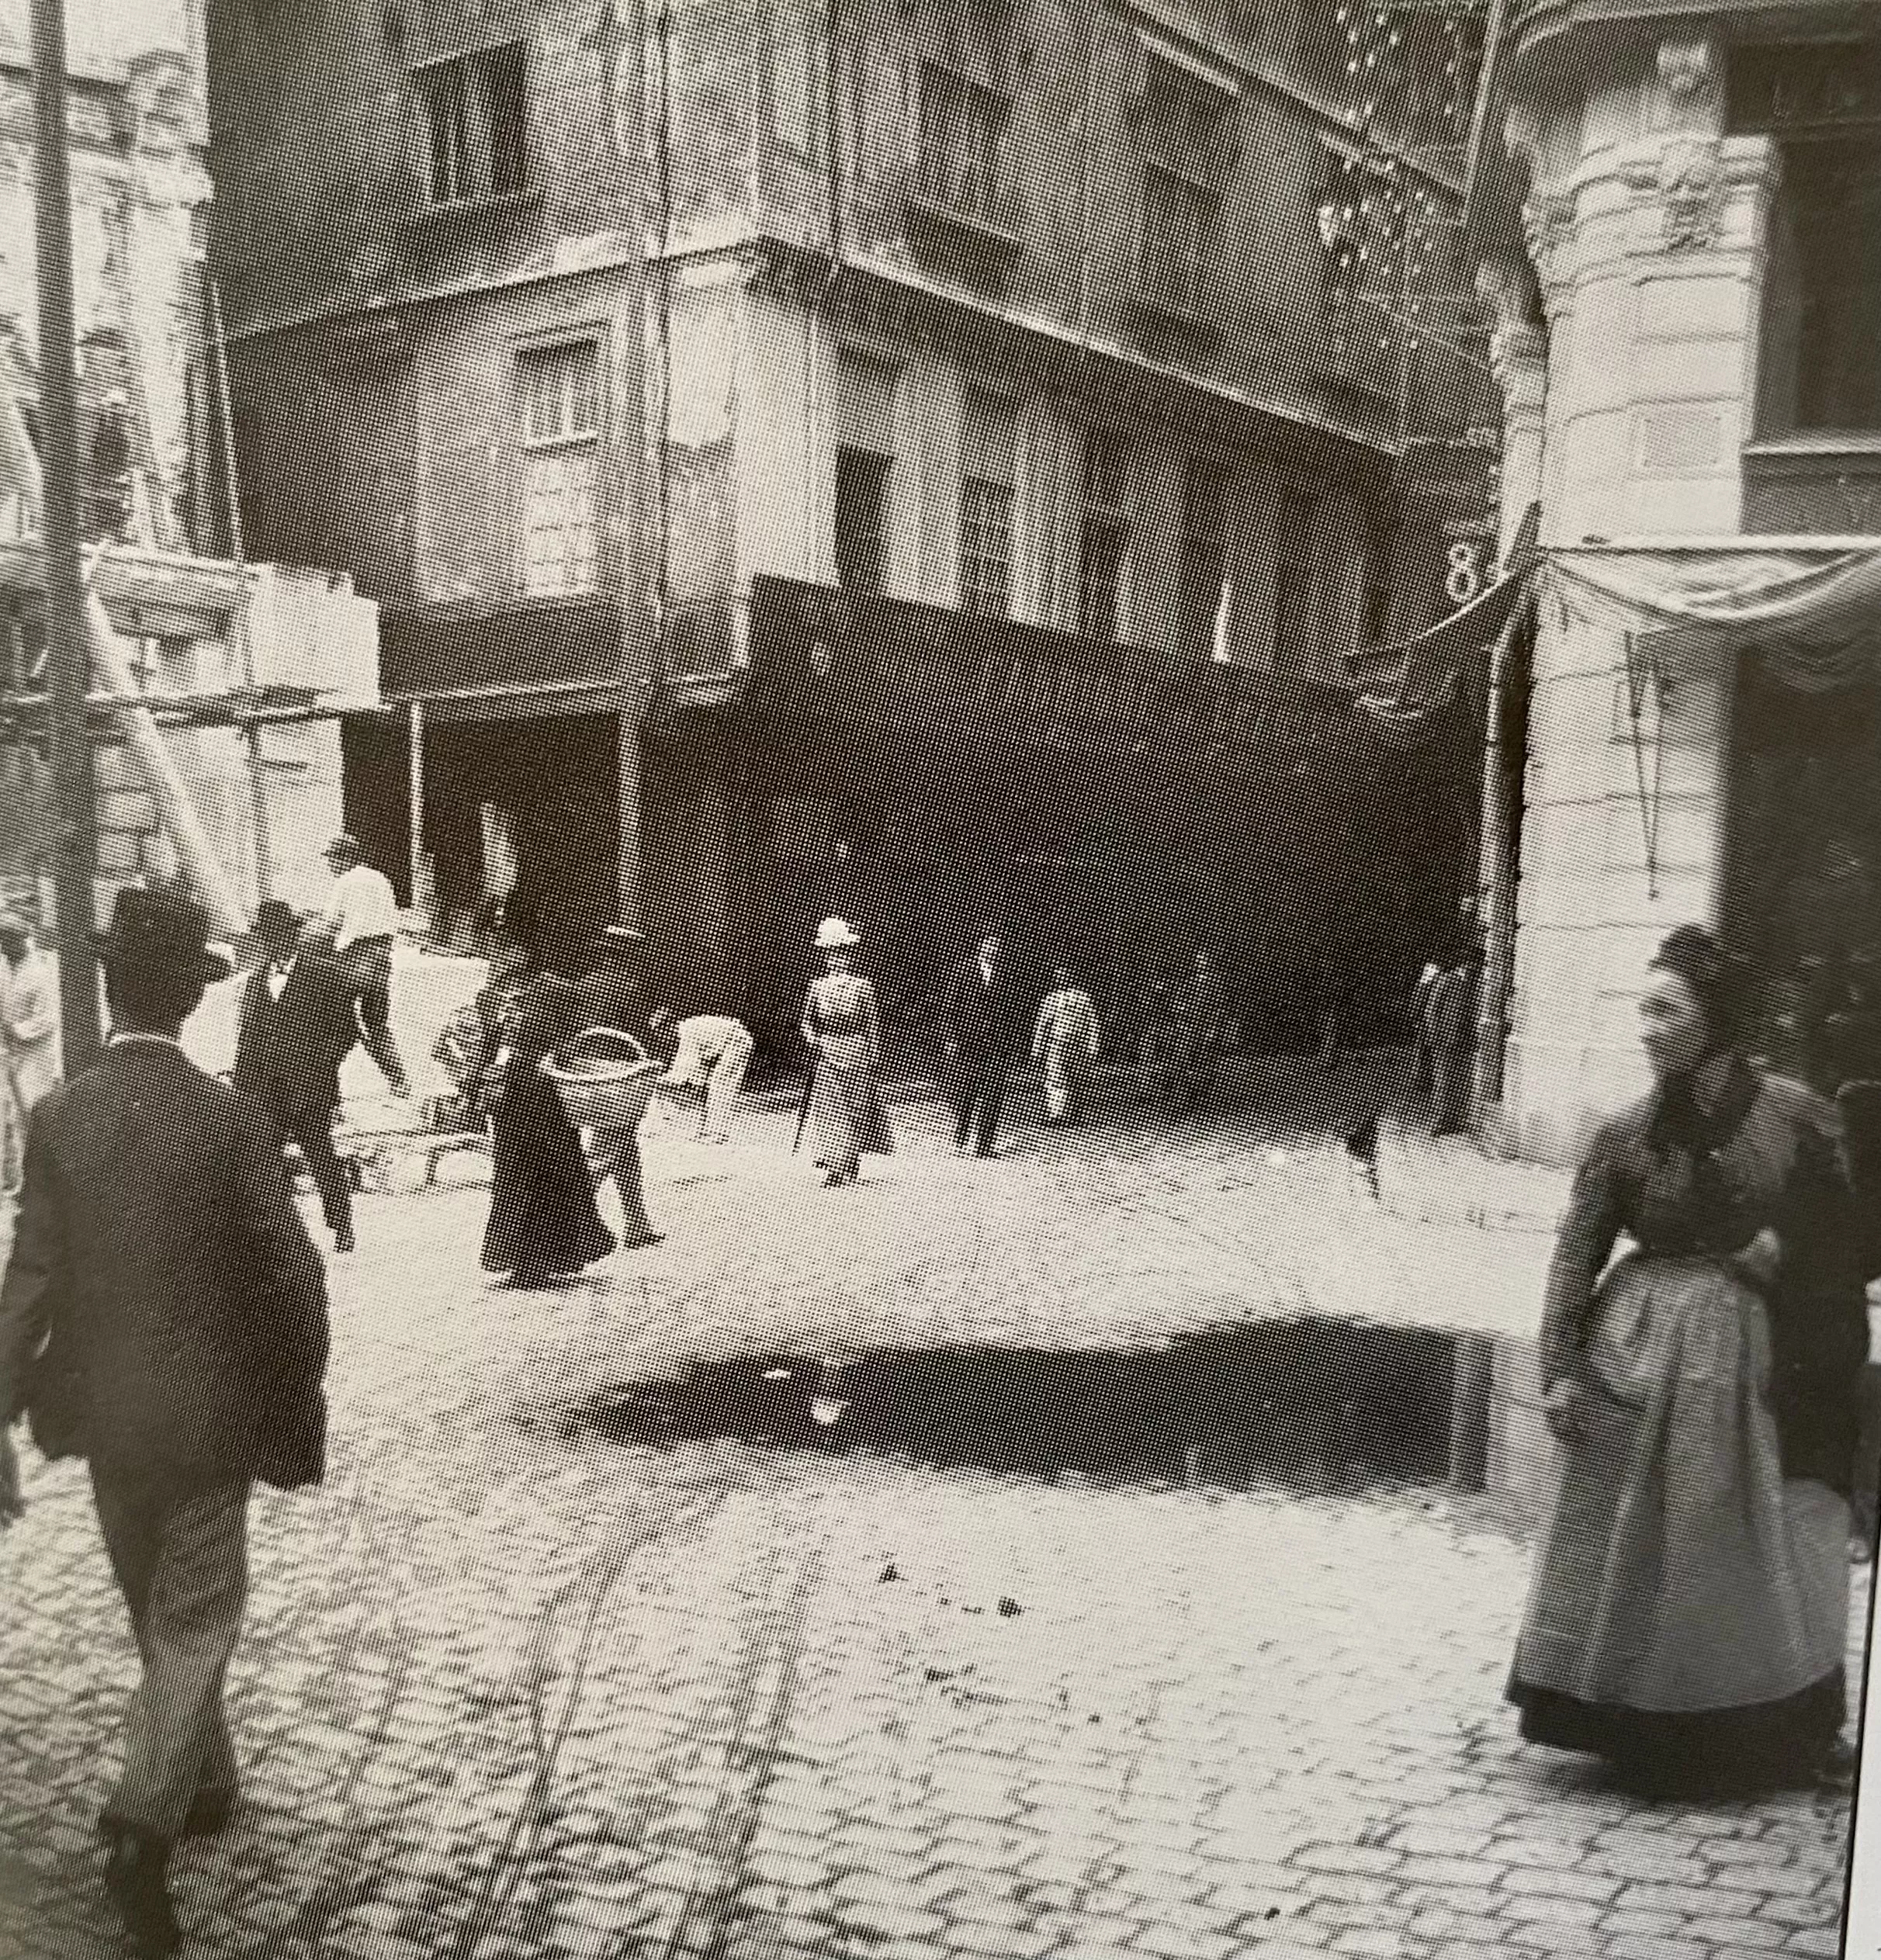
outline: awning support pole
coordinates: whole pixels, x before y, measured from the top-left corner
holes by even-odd
[[[1628,632],[1625,639],[1630,732],[1641,819],[1649,899],[1659,898],[1658,852],[1664,749],[1664,682],[1655,656],[1640,653],[1635,635]],[[1647,780],[1644,714],[1649,692],[1654,711],[1651,783]]]

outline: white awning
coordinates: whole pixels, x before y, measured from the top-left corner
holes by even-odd
[[[1827,692],[1881,678],[1881,541],[1782,543],[1747,537],[1741,543],[1623,544],[1554,549],[1547,553],[1543,594],[1594,624],[1628,635],[1664,669],[1754,653],[1772,679],[1802,691]]]

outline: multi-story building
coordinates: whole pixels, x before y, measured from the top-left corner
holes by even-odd
[[[218,191],[212,251],[223,286],[248,528],[258,554],[345,566],[382,608],[381,687],[406,714],[348,725],[348,818],[383,869],[449,940],[522,867],[550,895],[572,937],[638,906],[639,746],[651,674],[650,555],[642,542],[645,226],[637,123],[638,48],[591,0],[501,7],[368,0],[314,9],[221,0],[208,9],[212,160]]]
[[[1881,47],[1872,6],[1806,0],[1749,6],[1665,0],[1649,7],[1523,0],[1500,8],[1479,120],[1471,234],[1502,313],[1497,350],[1507,397],[1505,512],[1540,503],[1543,551],[1532,645],[1504,678],[1519,705],[1506,737],[1527,752],[1495,831],[1512,846],[1488,867],[1492,940],[1512,946],[1505,1040],[1492,1040],[1487,1085],[1506,1127],[1536,1155],[1567,1155],[1590,1119],[1644,1080],[1633,1021],[1646,960],[1658,936],[1684,919],[1708,920],[1755,964],[1765,982],[1758,1045],[1830,1086],[1841,1063],[1813,1050],[1808,1030],[1846,954],[1881,947],[1881,716],[1876,650],[1881,605],[1881,400],[1875,357],[1881,303]]]
[[[1355,57],[1362,36],[1331,0],[1272,7],[922,0],[895,6],[679,0],[637,22],[549,0],[281,9],[233,0],[211,12],[220,261],[226,269],[253,527],[274,553],[341,561],[386,608],[385,688],[421,706],[421,799],[394,750],[360,736],[352,778],[357,825],[401,857],[413,800],[445,908],[514,870],[590,909],[642,910],[674,985],[780,1020],[792,1013],[808,927],[826,909],[859,912],[891,994],[911,992],[982,916],[1102,969],[1212,940],[1254,974],[1419,947],[1455,899],[1456,799],[1443,770],[1407,781],[1355,711],[1342,656],[1436,616],[1452,542],[1474,549],[1481,473],[1431,469],[1484,420],[1469,352],[1424,309],[1453,298],[1467,40],[1443,9],[1374,7],[1393,82]]]
[[[127,882],[187,874],[213,902],[221,929],[234,932],[263,891],[310,903],[328,881],[320,853],[342,818],[341,743],[333,705],[372,703],[376,685],[373,615],[341,578],[235,562],[230,551],[222,410],[203,234],[209,201],[203,40],[192,5],[123,8],[87,0],[70,8],[68,102],[81,526],[88,544],[109,548],[95,580],[113,636],[96,682],[107,694],[149,695],[148,721],[95,712],[99,913]],[[53,810],[47,755],[44,570],[40,536],[38,290],[34,245],[35,130],[28,6],[0,5],[0,888],[52,929]]]

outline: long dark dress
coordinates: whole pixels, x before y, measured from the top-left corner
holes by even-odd
[[[597,1210],[591,1178],[578,1132],[569,1120],[556,1088],[539,1071],[541,1060],[580,1030],[571,1024],[580,1017],[573,987],[553,975],[532,982],[520,997],[492,1119],[493,1193],[481,1256],[484,1268],[527,1283],[576,1273],[611,1252],[616,1242]]]
[[[1845,1719],[1848,1496],[1854,1465],[1858,1384],[1869,1338],[1848,1189],[1834,1108],[1786,1078],[1761,1077],[1734,1056],[1713,1063],[1695,1096],[1674,1084],[1604,1126],[1580,1169],[1551,1271],[1541,1344],[1544,1386],[1571,1377],[1588,1390],[1586,1436],[1562,1450],[1560,1491],[1540,1557],[1509,1690],[1529,1740],[1601,1755],[1656,1785],[1702,1791],[1806,1780],[1821,1763]],[[1732,1261],[1767,1226],[1783,1248],[1779,1276],[1765,1294]],[[1637,1248],[1602,1274],[1622,1233]]]

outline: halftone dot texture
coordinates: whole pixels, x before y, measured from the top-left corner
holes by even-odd
[[[1503,1517],[1437,1488],[1487,1479],[1532,1523],[1548,1462],[1529,1347],[1563,1179],[1430,1141],[1398,1055],[1418,973],[1471,938],[1486,830],[1516,874],[1526,793],[1574,811],[1582,762],[1637,734],[1644,822],[1657,724],[1552,674],[1504,694],[1487,813],[1480,663],[1394,725],[1355,702],[1345,656],[1410,639],[1481,590],[1494,570],[1499,393],[1457,216],[1484,10],[1313,0],[1240,9],[684,0],[672,6],[212,0],[202,26],[215,198],[203,220],[225,316],[248,555],[345,572],[379,605],[384,694],[424,704],[417,837],[405,716],[348,721],[342,795],[282,795],[280,848],[311,852],[342,823],[452,947],[512,878],[534,902],[549,964],[579,971],[607,923],[643,926],[651,998],[747,1019],[764,1048],[726,1147],[698,1144],[685,1110],[647,1142],[649,1209],[666,1240],[540,1294],[485,1290],[476,1158],[447,1162],[437,1191],[362,1193],[357,1259],[334,1262],[333,1466],[320,1492],[255,1505],[252,1598],[229,1695],[246,1797],[227,1836],[179,1858],[178,1892],[198,1950],[378,1960],[1097,1955],[1586,1954],[1606,1960],[1835,1950],[1849,1814],[1833,1796],[1658,1809],[1517,1744],[1502,1696],[1529,1567]],[[92,1950],[91,1813],[134,1663],[81,1480],[36,1468],[28,1516],[0,1547],[0,1952],[54,1960]],[[851,919],[883,1010],[894,1154],[827,1195],[792,1145],[816,922]],[[197,302],[183,281],[139,325],[153,459],[177,476],[199,549],[229,547]],[[947,986],[989,924],[1007,942],[1016,1028],[995,1162],[957,1158]],[[1093,992],[1104,1037],[1084,1124],[1045,1127],[1027,1061],[1031,1015],[1061,961]],[[1756,760],[1760,810],[1795,773],[1825,812],[1851,774],[1846,718]],[[434,1035],[441,961],[395,975],[392,1018],[415,1074]],[[1616,967],[1554,1031],[1574,1042],[1633,982]],[[42,775],[11,745],[0,758],[44,835]],[[1569,817],[1547,837],[1575,865],[1606,847]],[[1772,814],[1749,853],[1797,857]],[[1198,1006],[1196,952],[1213,955],[1221,999]]]

